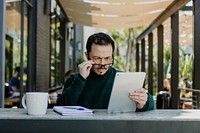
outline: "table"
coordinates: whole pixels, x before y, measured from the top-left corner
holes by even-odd
[[[95,110],[94,115],[92,116],[62,116],[58,114],[51,109],[48,110],[46,115],[36,116],[27,115],[26,111],[23,109],[9,109],[3,108],[5,109],[0,109],[0,133],[9,133],[13,132],[20,133],[196,133],[200,132],[200,110],[156,110],[143,112],[129,113],[125,113],[107,114],[106,110]]]
[[[5,98],[4,105],[5,107],[10,108],[16,106],[14,107],[19,107],[20,103],[20,98]]]

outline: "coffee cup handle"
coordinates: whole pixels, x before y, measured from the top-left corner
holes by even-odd
[[[25,94],[22,98],[22,104],[23,108],[27,109],[26,103],[25,102],[26,96]]]

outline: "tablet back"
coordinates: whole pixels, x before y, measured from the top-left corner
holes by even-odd
[[[128,97],[128,93],[130,92],[134,92],[135,90],[143,87],[143,85],[145,77],[145,72],[117,72],[115,76],[115,80],[114,81],[112,90],[109,102],[108,109],[108,113],[121,112],[131,112],[136,110],[136,106],[135,102]]]

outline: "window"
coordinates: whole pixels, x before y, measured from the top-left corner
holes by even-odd
[[[28,54],[28,10],[30,6],[27,2],[23,0],[15,1],[11,1],[7,0],[6,3],[6,52],[5,74],[5,83],[9,83],[9,81],[12,76],[12,75],[14,72],[15,67],[20,66],[20,64],[23,63],[24,72],[23,75],[23,83],[26,88],[27,76],[27,72]],[[21,61],[21,55],[22,57],[23,55],[22,62]],[[23,51],[20,49],[23,48]],[[21,20],[23,20],[23,24],[22,22]],[[21,6],[24,5],[23,7]]]
[[[54,87],[62,85],[61,72],[61,56],[60,52],[61,46],[61,39],[63,39],[63,35],[62,37],[60,30],[61,21],[60,16],[60,11],[61,13],[59,6],[57,5],[55,0],[51,1],[51,28],[50,26],[51,34],[51,40],[50,63],[50,87]]]

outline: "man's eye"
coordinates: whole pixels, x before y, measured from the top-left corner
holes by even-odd
[[[99,57],[97,57],[93,59],[97,60],[101,60],[101,58]]]
[[[112,58],[111,57],[107,57],[106,60],[112,60]]]

